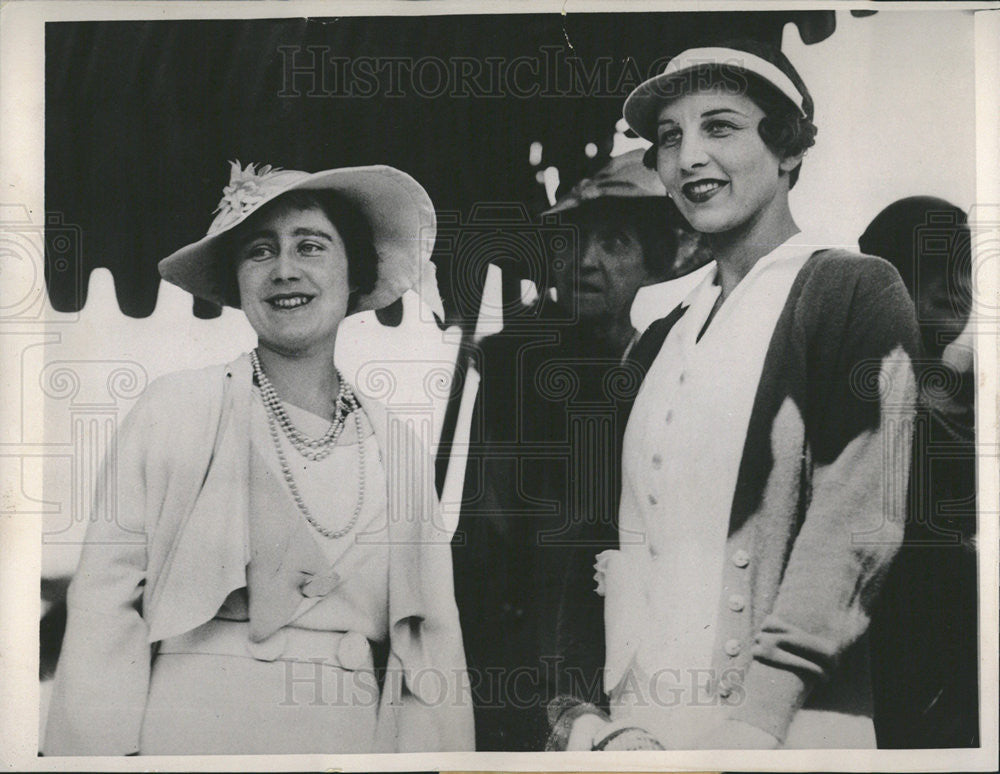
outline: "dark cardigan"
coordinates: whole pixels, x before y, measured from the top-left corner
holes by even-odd
[[[919,340],[913,305],[895,268],[881,259],[835,250],[816,252],[802,267],[791,289],[769,345],[748,428],[731,512],[724,575],[713,661],[718,695],[733,708],[731,716],[765,730],[783,741],[796,711],[803,706],[851,714],[872,714],[865,635],[875,594],[902,540],[915,394],[914,364]],[[652,324],[629,357],[645,374],[670,330],[687,309],[678,306],[666,317]],[[734,594],[749,600],[744,610],[733,610],[726,602]]]

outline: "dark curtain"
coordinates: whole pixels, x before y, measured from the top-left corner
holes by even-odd
[[[204,234],[229,174],[228,159],[309,170],[384,162],[409,172],[426,187],[439,211],[458,214],[443,221],[443,233],[504,225],[475,203],[518,202],[531,214],[544,206],[544,191],[527,159],[531,141],[543,143],[542,168],[554,164],[568,183],[606,159],[623,100],[632,87],[682,48],[746,36],[778,44],[784,24],[795,22],[807,42],[819,41],[833,32],[833,12],[778,12],[770,13],[553,14],[208,21],[89,22],[48,23],[46,30],[46,135],[47,287],[55,309],[76,312],[86,303],[87,280],[93,268],[106,267],[113,272],[120,307],[128,316],[145,317],[155,309],[158,285],[157,260]],[[454,292],[462,259],[448,253],[451,240],[441,239],[435,256],[449,317],[468,318],[478,301]],[[206,318],[219,313],[211,305],[195,302],[194,313]],[[583,154],[590,141],[600,146],[595,159]]]

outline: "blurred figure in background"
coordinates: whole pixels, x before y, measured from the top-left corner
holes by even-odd
[[[891,204],[876,216],[859,240],[861,251],[885,258],[895,265],[915,302],[924,353],[904,544],[887,581],[879,612],[873,622],[873,652],[876,698],[876,727],[881,748],[944,748],[978,746],[978,668],[974,376],[971,358],[954,351],[964,345],[957,341],[968,323],[971,309],[971,237],[964,211],[944,200],[928,197],[910,197]]]
[[[562,222],[576,227],[577,240],[549,258],[549,285],[555,290],[556,304],[546,295],[537,319],[483,340],[480,352],[482,385],[476,408],[462,511],[454,544],[455,583],[476,709],[477,750],[541,750],[549,733],[545,704],[560,691],[599,700],[604,654],[602,603],[593,590],[593,554],[618,542],[614,518],[618,497],[612,486],[617,407],[612,381],[620,374],[625,350],[636,334],[628,316],[637,289],[687,273],[706,261],[697,239],[669,201],[657,176],[642,165],[642,151],[615,157],[592,178],[583,179],[545,214],[562,213]]]

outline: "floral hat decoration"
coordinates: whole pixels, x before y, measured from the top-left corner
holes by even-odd
[[[243,168],[239,161],[232,161],[230,178],[205,237],[176,251],[159,262],[158,269],[163,278],[198,297],[223,305],[238,306],[238,301],[227,297],[221,285],[217,263],[225,258],[219,249],[220,239],[265,204],[292,190],[331,190],[350,200],[369,221],[378,262],[377,278],[373,291],[358,298],[350,313],[383,308],[394,302],[410,289],[417,291],[425,303],[443,320],[444,314],[436,281],[434,264],[430,260],[436,233],[436,219],[433,205],[425,189],[405,172],[383,165],[339,168],[313,173],[250,163]]]

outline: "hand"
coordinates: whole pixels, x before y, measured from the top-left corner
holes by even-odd
[[[599,715],[591,713],[581,714],[573,723],[565,750],[592,750],[597,739],[603,737],[610,729],[613,724]]]
[[[777,749],[780,745],[779,741],[771,734],[748,723],[732,719],[728,719],[717,724],[700,737],[694,746],[698,749]]]

